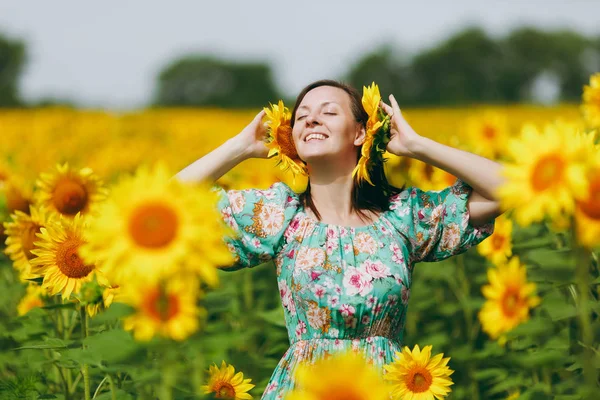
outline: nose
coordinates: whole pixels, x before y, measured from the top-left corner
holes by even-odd
[[[307,126],[311,126],[320,124],[320,120],[317,118],[319,114],[309,113],[305,119],[305,121]]]

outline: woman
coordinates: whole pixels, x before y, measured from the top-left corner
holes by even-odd
[[[502,213],[493,193],[500,182],[499,164],[476,155],[446,146],[418,135],[405,120],[394,97],[390,96],[391,106],[382,102],[381,106],[391,118],[391,139],[386,149],[395,155],[415,158],[445,170],[459,178],[455,184],[441,191],[423,191],[415,187],[397,189],[388,184],[381,163],[372,166],[371,179],[375,185],[355,181],[353,175],[364,139],[367,115],[361,104],[361,96],[355,89],[335,81],[323,80],[307,86],[299,95],[292,113],[292,136],[298,155],[309,167],[309,184],[305,193],[298,195],[282,182],[275,183],[268,190],[220,190],[219,207],[225,220],[240,236],[236,239],[228,239],[228,244],[237,257],[236,265],[224,269],[230,271],[257,265],[272,258],[277,269],[278,283],[291,345],[274,371],[262,399],[281,399],[294,385],[293,375],[299,362],[350,348],[361,352],[378,367],[391,362],[396,351],[401,350],[413,265],[421,261],[438,261],[463,252],[482,241],[493,232],[495,218]],[[266,157],[268,150],[264,145],[265,127],[262,122],[264,112],[260,112],[240,134],[178,173],[177,177],[185,182],[206,179],[214,181],[240,162],[251,157]]]

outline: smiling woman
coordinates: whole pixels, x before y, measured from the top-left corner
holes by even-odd
[[[364,107],[356,90],[340,83],[325,80],[311,84],[300,93],[290,117],[291,130],[280,130],[292,136],[278,142],[292,144],[299,161],[307,164],[309,183],[305,193],[298,194],[283,182],[274,183],[269,189],[225,190],[217,186],[218,206],[223,219],[237,235],[225,239],[236,261],[226,271],[252,268],[269,260],[274,262],[290,345],[274,371],[262,397],[269,400],[283,399],[289,391],[297,388],[296,374],[302,364],[313,364],[325,356],[344,351],[359,353],[379,372],[384,373],[383,365],[393,363],[394,355],[401,351],[414,264],[421,261],[439,261],[463,252],[487,238],[494,230],[494,219],[479,227],[472,226],[467,205],[472,188],[461,180],[441,191],[424,191],[417,188],[395,188],[387,182],[381,162],[365,164],[373,185],[358,178],[354,171],[364,155],[362,151],[373,127],[367,108],[379,110],[379,97],[367,96],[369,107]],[[239,135],[178,173],[177,178],[184,180],[216,179],[234,165],[249,157],[267,157],[264,139],[267,128],[262,122],[262,111]],[[388,149],[405,149],[398,130],[399,110],[395,110]],[[346,398],[367,399],[369,394],[353,390]],[[278,112],[285,114],[281,102],[277,107]]]

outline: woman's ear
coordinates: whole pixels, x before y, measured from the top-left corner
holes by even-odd
[[[354,145],[359,146],[363,144],[366,139],[366,131],[365,127],[361,124],[357,130],[355,135],[354,144]]]

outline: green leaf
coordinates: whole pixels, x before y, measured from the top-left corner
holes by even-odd
[[[126,359],[141,349],[140,345],[136,343],[129,333],[119,329],[107,331],[88,337],[83,341],[90,353],[90,357],[111,363],[115,363]]]
[[[15,350],[32,349],[66,349],[69,345],[73,343],[73,341],[67,341],[59,339],[53,338],[48,338],[42,343],[28,345],[16,348]]]
[[[284,312],[282,307],[278,307],[274,309],[267,311],[258,312],[257,315],[260,318],[271,324],[276,326],[285,327],[285,319]]]

